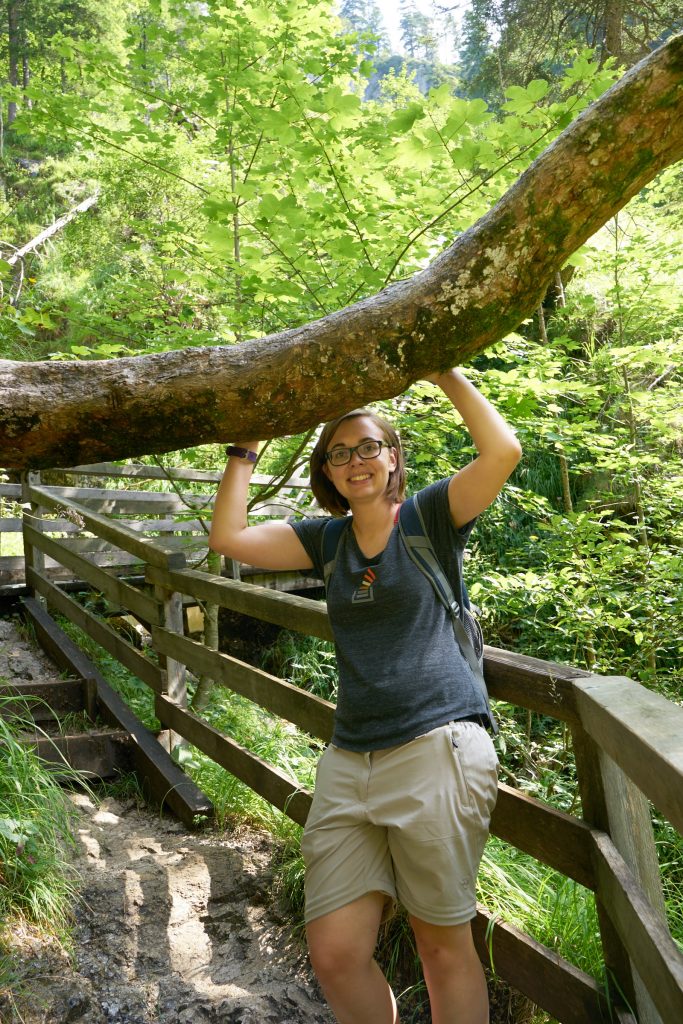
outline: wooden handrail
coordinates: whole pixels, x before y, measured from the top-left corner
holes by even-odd
[[[104,594],[109,600],[126,608],[147,623],[159,624],[161,621],[158,601],[118,578],[77,553],[67,549],[64,544],[47,536],[40,530],[35,529],[30,520],[39,524],[40,520],[26,515],[24,525],[24,535],[33,547],[43,552],[76,574],[78,578],[90,583],[94,588]]]
[[[239,613],[326,640],[334,640],[325,603],[238,581],[191,569],[177,570],[165,570],[151,566],[146,569],[146,582],[165,587]]]
[[[648,979],[647,990],[664,1024],[683,1021],[683,956],[673,940],[665,921],[653,911],[640,886],[608,835],[596,832],[593,836],[598,887],[602,895],[602,902],[642,980]]]
[[[163,544],[143,537],[119,523],[115,522],[77,502],[70,500],[69,506],[82,520],[85,525],[90,531],[107,540],[116,546],[138,557],[142,561],[161,568],[182,568],[187,564],[182,552],[164,550]],[[26,498],[35,504],[58,512],[64,508],[64,501],[50,489],[29,484],[26,491]]]
[[[131,478],[157,480],[182,480],[190,482],[207,482],[219,484],[224,471],[199,470],[182,467],[163,467],[134,464],[119,465],[114,463],[101,463],[89,465],[81,465],[61,471],[70,475],[116,478]],[[294,488],[310,491],[310,481],[305,478],[290,478],[278,489],[287,490]],[[249,483],[256,485],[272,484],[272,478],[268,474],[254,473]]]
[[[582,724],[586,731],[635,783],[638,787],[679,831],[683,834],[683,708],[625,677],[590,676],[584,679],[575,679],[573,683]]]

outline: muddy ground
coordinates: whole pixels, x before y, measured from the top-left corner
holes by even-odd
[[[0,1021],[33,1024],[202,1024],[332,1024],[333,1018],[324,1005],[311,974],[301,942],[293,937],[286,912],[274,899],[272,869],[274,846],[271,836],[245,828],[220,834],[213,831],[189,833],[181,823],[131,799],[99,798],[82,791],[69,794],[75,809],[73,863],[80,894],[74,906],[73,948],[69,953],[29,930],[17,928],[11,939],[24,984],[0,994]],[[45,679],[55,672],[48,660],[26,640],[14,620],[0,620],[0,677],[10,680]]]

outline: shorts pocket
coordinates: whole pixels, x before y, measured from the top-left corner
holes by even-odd
[[[451,724],[449,738],[457,785],[461,793],[463,810],[479,823],[487,829],[497,796],[497,777],[498,761],[492,741],[484,728],[474,723],[456,723]]]

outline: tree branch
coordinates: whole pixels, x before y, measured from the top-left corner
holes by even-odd
[[[683,157],[683,35],[678,35],[630,71],[553,142],[488,214],[462,235],[424,271],[350,307],[303,326],[232,347],[196,348],[108,361],[25,363],[0,361],[0,465],[17,468],[63,466],[169,451],[182,447],[244,436],[266,438],[299,432],[364,402],[395,396],[424,375],[464,361],[501,338],[537,308],[550,280],[571,254],[663,168]]]

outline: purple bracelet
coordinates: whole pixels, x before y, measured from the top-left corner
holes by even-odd
[[[247,460],[252,463],[257,463],[258,453],[242,447],[230,445],[225,448],[226,456],[235,456]]]

